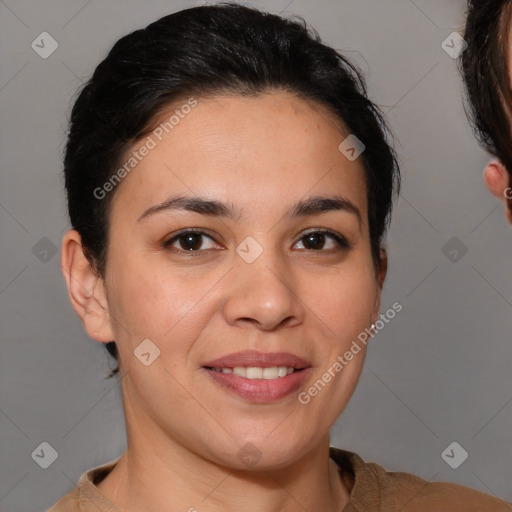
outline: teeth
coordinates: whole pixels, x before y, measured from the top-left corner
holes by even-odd
[[[216,371],[224,373],[232,373],[235,375],[249,379],[264,379],[268,380],[285,377],[285,376],[294,372],[296,370],[292,367],[285,367],[268,367],[264,368],[260,367],[246,367],[222,368],[212,368]]]
[[[246,377],[249,379],[262,379],[263,377],[263,368],[259,367],[248,367],[246,370]]]
[[[274,379],[278,378],[278,367],[268,367],[263,369],[262,370],[262,378],[267,379]]]
[[[247,368],[239,367],[234,367],[233,369],[233,373],[238,376],[245,377],[247,377]]]

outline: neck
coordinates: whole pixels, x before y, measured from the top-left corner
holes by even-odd
[[[248,511],[284,512],[302,510],[341,511],[349,499],[350,493],[339,472],[339,468],[329,457],[329,435],[325,437],[302,457],[283,468],[257,471],[235,469],[219,465],[205,458],[159,432],[153,431],[150,435],[134,435],[128,431],[128,447],[112,471],[98,486],[101,492],[124,512],[161,510],[199,512],[206,510],[213,512],[228,512],[242,509]]]

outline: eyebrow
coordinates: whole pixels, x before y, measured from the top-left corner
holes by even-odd
[[[231,203],[225,203],[200,197],[191,197],[179,195],[170,197],[165,201],[149,208],[143,212],[138,221],[158,213],[165,211],[189,211],[209,216],[218,217],[222,217],[235,220],[240,218],[242,212]],[[333,196],[315,196],[304,199],[295,204],[283,215],[291,219],[308,216],[321,214],[333,211],[343,211],[355,215],[361,225],[362,217],[360,210],[349,200],[342,196],[337,195]]]

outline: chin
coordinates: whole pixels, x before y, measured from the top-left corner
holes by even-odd
[[[235,451],[231,451],[226,454],[230,461],[229,466],[244,470],[249,469],[255,471],[277,470],[288,467],[301,457],[312,447],[312,443],[305,439],[292,439],[288,436],[277,436],[273,437],[266,434],[259,438],[254,436],[250,437],[245,440],[237,440]]]

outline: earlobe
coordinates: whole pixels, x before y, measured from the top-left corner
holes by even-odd
[[[114,340],[108,308],[106,293],[103,281],[94,270],[83,252],[80,234],[75,230],[69,230],[64,236],[62,241],[61,262],[61,269],[66,282],[71,303],[74,309],[81,319],[89,336],[97,341],[106,342]]]
[[[484,171],[484,181],[489,191],[494,195],[501,200],[505,200],[505,195],[504,195],[509,184],[508,173],[502,164],[497,160],[494,159],[488,163]]]
[[[489,191],[496,197],[506,205],[506,215],[509,223],[512,223],[512,189],[510,186],[510,182],[509,175],[505,167],[498,160],[494,159],[486,166],[484,173],[484,181]]]

